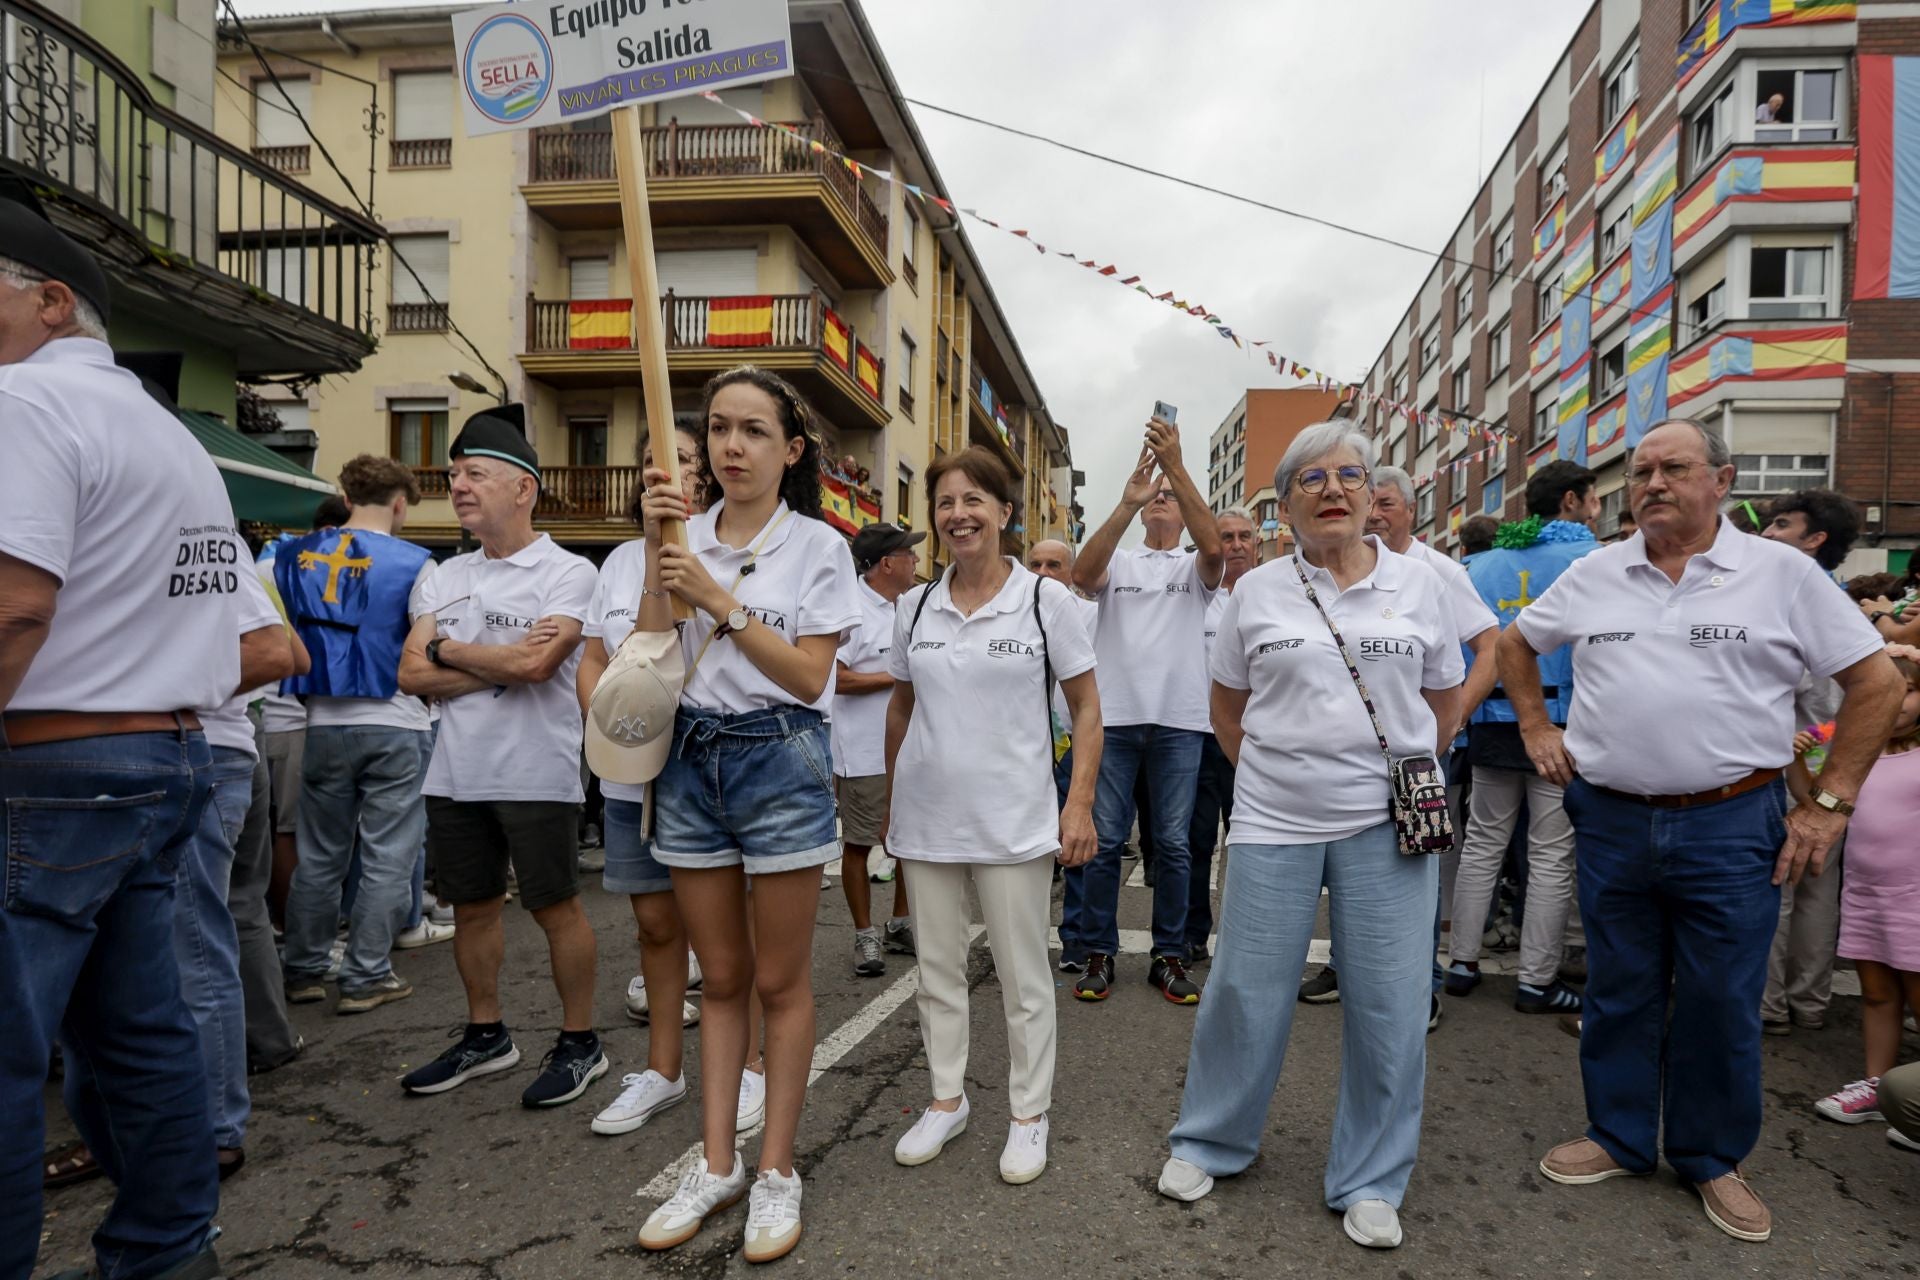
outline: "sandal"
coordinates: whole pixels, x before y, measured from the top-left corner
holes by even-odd
[[[85,1142],[76,1141],[65,1146],[47,1151],[43,1157],[43,1186],[50,1189],[74,1185],[101,1175],[102,1169],[91,1153]]]
[[[222,1148],[217,1152],[218,1166],[218,1180],[223,1182],[239,1172],[246,1163],[246,1154],[243,1148]]]

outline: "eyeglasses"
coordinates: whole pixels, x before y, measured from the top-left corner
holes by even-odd
[[[1369,473],[1366,467],[1355,465],[1346,465],[1332,471],[1322,468],[1310,468],[1296,473],[1296,483],[1303,493],[1314,496],[1324,493],[1330,480],[1336,476],[1343,491],[1354,492],[1366,486],[1369,479]]]
[[[1656,470],[1669,485],[1684,483],[1695,470],[1703,468],[1712,469],[1708,463],[1689,460],[1672,460],[1656,465],[1636,466],[1629,472],[1628,479],[1631,488],[1644,489],[1650,484]]]
[[[1163,489],[1158,491],[1149,499],[1149,503],[1170,502],[1174,502],[1175,498],[1171,491]]]

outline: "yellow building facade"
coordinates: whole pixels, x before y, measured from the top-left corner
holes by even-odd
[[[465,417],[500,397],[524,402],[547,482],[537,520],[560,541],[588,552],[627,539],[645,424],[610,118],[541,130],[467,138],[460,127],[450,16],[463,5],[261,19],[221,29],[216,127],[222,136],[333,198],[370,202],[392,241],[364,287],[381,322],[378,348],[357,372],[305,386],[265,388],[288,425],[318,433],[317,473],[329,476],[358,452],[387,453],[413,466],[428,497],[407,530],[424,543],[458,538],[444,486],[445,448]],[[702,384],[716,372],[750,361],[781,372],[809,399],[831,460],[827,504],[854,525],[876,517],[927,528],[923,474],[933,458],[977,442],[991,449],[1021,477],[1025,540],[1072,535],[1074,476],[1067,433],[1053,422],[961,226],[896,185],[863,179],[801,141],[696,97],[640,108],[664,327],[676,419],[697,422]],[[724,92],[728,103],[929,190],[945,190],[855,0],[794,0],[794,77]],[[268,289],[298,299],[320,274],[311,252],[293,249],[267,263]],[[274,211],[259,211],[270,244]]]

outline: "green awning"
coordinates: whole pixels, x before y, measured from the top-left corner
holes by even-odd
[[[214,418],[196,411],[180,410],[178,416],[211,456],[227,487],[236,518],[241,520],[301,530],[311,527],[314,510],[324,496],[336,493],[337,487]]]

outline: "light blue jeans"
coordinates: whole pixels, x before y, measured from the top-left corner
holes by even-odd
[[[198,1029],[216,1145],[220,1148],[242,1147],[251,1106],[247,1080],[246,1025],[237,928],[227,901],[237,841],[251,803],[254,757],[233,748],[213,747],[212,794],[182,862],[173,923],[174,951],[180,973],[181,993]]]
[[[297,834],[299,861],[290,887],[286,911],[284,969],[288,980],[320,977],[327,969],[357,834],[361,868],[352,904],[347,950],[338,981],[343,996],[363,992],[389,975],[394,935],[406,925],[426,817],[420,798],[426,760],[422,750],[424,736],[416,730],[373,726],[318,726],[307,730]]]
[[[1215,1176],[1237,1175],[1257,1156],[1269,1106],[1281,1072],[1296,1005],[1295,976],[1305,965],[1322,885],[1329,889],[1332,932],[1345,960],[1341,972],[1342,1053],[1340,1082],[1324,1188],[1326,1204],[1337,1212],[1368,1198],[1400,1206],[1417,1154],[1422,1113],[1431,956],[1429,922],[1437,891],[1437,859],[1399,855],[1390,821],[1343,840],[1307,845],[1230,844],[1218,945],[1194,1032],[1180,1116],[1171,1134],[1171,1153]]]

